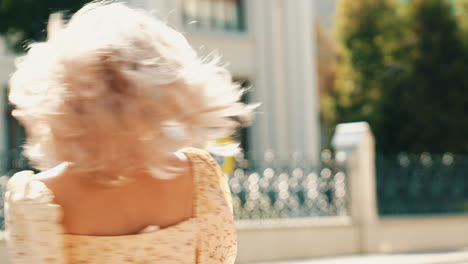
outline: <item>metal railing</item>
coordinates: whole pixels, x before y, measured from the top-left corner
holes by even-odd
[[[265,158],[259,161],[251,159],[247,162],[238,162],[238,167],[230,177],[229,182],[233,199],[235,219],[265,219],[334,216],[341,216],[348,215],[348,195],[346,174],[342,165],[333,159],[331,151],[325,150],[322,154],[321,161],[316,161],[305,158],[298,154],[293,155],[288,159],[279,159],[274,157],[273,153],[266,153]]]
[[[460,155],[455,155],[450,153],[440,154],[431,154],[427,153],[417,154],[410,154],[403,153],[396,155],[376,155],[377,189],[379,212],[381,216],[402,215],[450,214],[468,213],[468,156]]]

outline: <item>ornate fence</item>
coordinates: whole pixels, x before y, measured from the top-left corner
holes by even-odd
[[[344,168],[332,156],[332,152],[325,149],[322,153],[320,162],[313,161],[296,154],[286,159],[276,159],[272,152],[267,152],[264,159],[251,159],[247,161],[241,159],[236,169],[229,179],[229,184],[231,188],[236,219],[262,219],[285,218],[331,216],[337,216],[348,215],[348,195],[346,174]]]
[[[376,159],[377,181],[377,189],[379,214],[384,216],[393,215],[438,214],[445,214],[468,213],[468,156],[454,155],[450,153],[440,154],[436,155],[425,153],[418,155],[401,153],[397,155],[377,155]]]

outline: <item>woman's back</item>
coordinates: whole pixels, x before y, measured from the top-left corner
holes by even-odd
[[[157,226],[162,229],[192,217],[193,213],[193,177],[189,160],[180,155],[173,155],[168,160],[169,165],[180,169],[173,179],[160,179],[146,172],[135,173],[132,177],[133,181],[125,185],[107,186],[97,184],[79,175],[74,175],[68,164],[63,164],[51,170],[39,174],[35,177],[45,184],[54,195],[54,203],[59,204],[64,214],[62,222],[68,234],[87,235],[104,235],[108,236],[136,234],[148,226]]]
[[[193,216],[162,229],[154,228],[154,222],[149,221],[147,228],[142,233],[129,235],[114,235],[111,227],[108,233],[113,235],[82,235],[68,234],[61,220],[68,218],[65,210],[54,201],[54,194],[41,180],[26,172],[16,175],[9,183],[6,197],[7,213],[7,227],[9,231],[9,243],[14,263],[87,263],[91,264],[124,263],[234,263],[236,252],[236,238],[229,191],[226,179],[213,159],[206,152],[195,149],[188,149],[183,152],[189,157],[193,170]],[[104,218],[93,216],[88,219],[109,220],[114,216],[101,216],[109,211],[120,217],[118,212],[106,209],[107,201],[98,207],[104,211],[97,214]],[[134,216],[139,220],[141,216],[138,211]],[[159,209],[156,205],[153,210],[157,212]],[[83,210],[86,215],[91,212]],[[119,218],[114,219],[120,223]],[[115,227],[120,225],[110,224]]]

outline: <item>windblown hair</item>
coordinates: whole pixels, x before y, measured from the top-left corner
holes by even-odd
[[[56,15],[49,21],[47,42],[32,44],[27,54],[18,60],[17,70],[11,78],[9,99],[16,107],[14,114],[25,126],[28,136],[25,153],[35,167],[41,170],[49,169],[63,162],[71,162],[78,169],[100,180],[116,180],[102,178],[106,171],[120,171],[118,177],[123,177],[135,170],[151,170],[159,166],[164,155],[185,147],[202,145],[208,141],[232,135],[240,124],[249,120],[253,107],[239,102],[243,90],[232,79],[228,71],[218,63],[217,58],[207,59],[199,58],[182,34],[142,11],[132,9],[120,3],[94,2],[83,7],[66,24]]]

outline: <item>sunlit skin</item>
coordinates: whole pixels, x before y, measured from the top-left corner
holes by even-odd
[[[150,226],[155,226],[163,228],[176,224],[189,218],[193,215],[193,180],[190,162],[187,158],[174,155],[169,157],[167,162],[175,167],[184,169],[173,179],[158,179],[147,173],[136,173],[131,177],[135,180],[128,184],[110,187],[97,184],[88,178],[72,173],[72,164],[64,163],[54,168],[34,176],[47,185],[54,194],[56,203],[60,205],[63,211],[63,225],[67,234],[110,236],[135,234]]]

